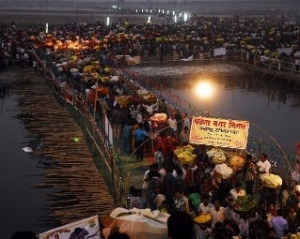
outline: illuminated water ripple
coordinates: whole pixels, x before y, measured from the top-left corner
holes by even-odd
[[[172,76],[176,75],[195,74],[220,74],[224,75],[235,74],[237,75],[243,73],[243,70],[237,66],[228,64],[223,64],[201,65],[187,65],[177,64],[179,65],[169,66],[134,66],[130,68],[132,70],[141,74],[148,76],[156,77],[157,76]]]

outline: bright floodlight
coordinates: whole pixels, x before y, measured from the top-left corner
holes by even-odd
[[[151,23],[151,16],[149,16],[147,22],[147,23]]]
[[[187,17],[188,17],[186,12],[185,14],[184,12],[184,21],[187,21]]]
[[[208,82],[202,82],[197,86],[196,90],[197,88],[197,93],[200,97],[204,98],[208,98],[212,95],[213,91],[213,89],[210,83]]]

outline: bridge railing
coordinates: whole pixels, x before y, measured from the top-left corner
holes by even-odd
[[[39,52],[35,52],[35,58],[39,63],[41,67],[41,71],[46,77],[54,92],[65,104],[66,109],[69,111],[76,121],[81,127],[85,135],[97,167],[104,179],[113,198],[116,205],[120,205],[123,203],[125,184],[125,177],[122,165],[122,160],[114,149],[109,138],[109,132],[105,129],[110,128],[110,123],[107,119],[104,126],[104,121],[96,112],[96,115],[94,106],[87,103],[83,90],[78,85],[77,90],[73,88],[64,88],[61,84],[61,78],[68,78],[68,81],[74,81],[71,83],[78,84],[75,79],[69,78],[64,74],[60,74],[51,60],[47,58],[43,51]],[[43,61],[40,59],[46,59]],[[67,79],[62,80],[66,81]]]

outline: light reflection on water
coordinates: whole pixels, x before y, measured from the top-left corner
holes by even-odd
[[[24,152],[21,148],[29,145],[31,140],[22,122],[16,118],[17,114],[21,112],[18,105],[18,95],[11,95],[8,97],[0,98],[1,111],[0,112],[0,157],[1,161],[0,174],[0,191],[1,189],[0,206],[1,238],[9,238],[15,231],[22,230],[32,230],[37,233],[41,232],[46,229],[40,225],[40,220],[47,217],[46,202],[45,197],[40,196],[45,190],[30,187],[42,181],[43,169],[39,168],[38,161],[40,159],[34,157],[30,154]]]
[[[299,96],[298,92],[290,88],[285,85],[268,83],[260,79],[247,76],[241,76],[240,78],[232,77],[222,77],[219,79],[213,79],[214,94],[207,100],[201,99],[194,90],[198,81],[192,80],[182,81],[181,86],[177,87],[171,86],[176,94],[196,107],[203,109],[208,109],[215,116],[220,118],[235,119],[242,119],[250,122],[250,135],[256,138],[272,143],[275,141],[285,150],[289,153],[295,154],[296,144],[300,139],[298,133],[300,130],[299,117],[300,119]]]

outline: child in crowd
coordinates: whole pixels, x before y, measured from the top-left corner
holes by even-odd
[[[141,198],[138,194],[138,193],[137,189],[133,186],[131,186],[129,190],[130,192],[130,194],[127,199],[127,208],[129,209],[136,208],[140,209],[142,207]]]

